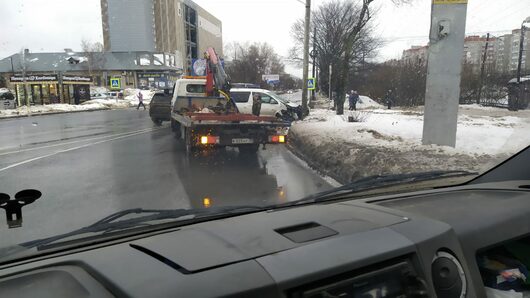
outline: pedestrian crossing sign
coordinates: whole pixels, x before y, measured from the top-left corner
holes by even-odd
[[[315,78],[308,78],[307,85],[308,90],[315,90],[316,86],[316,83]]]
[[[111,89],[121,89],[121,79],[119,78],[111,78],[110,81],[110,85]]]

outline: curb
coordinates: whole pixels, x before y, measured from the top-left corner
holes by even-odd
[[[290,142],[286,144],[287,149],[297,157],[306,162],[309,167],[314,170],[321,175],[327,176],[333,179],[337,182],[341,184],[346,184],[346,182],[344,181],[339,177],[333,173],[329,172],[327,172],[319,168],[309,159],[291,142]]]

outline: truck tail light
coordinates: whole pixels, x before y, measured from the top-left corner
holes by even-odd
[[[276,136],[271,136],[270,138],[270,142],[275,143],[285,143],[286,138],[285,137],[284,135],[274,135]]]
[[[215,136],[201,136],[200,139],[200,143],[204,145],[209,144],[218,144],[219,142],[219,137]]]

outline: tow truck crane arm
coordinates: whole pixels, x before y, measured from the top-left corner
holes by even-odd
[[[214,48],[210,47],[206,50],[204,55],[207,62],[206,65],[206,92],[208,96],[224,96],[237,113],[239,113],[238,109],[236,104],[230,96],[230,89],[231,89],[229,76],[226,73],[216,52]]]

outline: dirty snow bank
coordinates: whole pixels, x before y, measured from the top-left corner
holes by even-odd
[[[109,109],[120,109],[127,108],[131,106],[130,101],[123,100],[107,99],[109,100],[103,99],[93,99],[95,100],[90,100],[83,103],[81,104],[84,105],[93,105],[97,104]]]
[[[62,113],[84,111],[102,110],[109,109],[109,107],[96,102],[94,103],[85,104],[81,105],[59,104],[42,105],[32,106],[28,110],[27,106],[23,106],[16,109],[8,110],[0,110],[0,118],[6,118],[20,116],[24,116],[28,115],[30,111],[35,115],[51,113]]]
[[[378,174],[462,169],[473,171],[483,171],[530,144],[530,111],[522,111],[515,113],[500,109],[475,106],[466,106],[461,108],[458,122],[457,141],[456,148],[430,145],[426,146],[421,143],[423,124],[423,113],[421,109],[399,110],[374,109],[358,112],[366,114],[367,120],[361,123],[347,123],[348,111],[342,116],[335,115],[334,111],[319,109],[312,110],[312,114],[303,121],[294,123],[290,131],[290,141],[292,146],[322,172],[344,183],[363,177]]]

